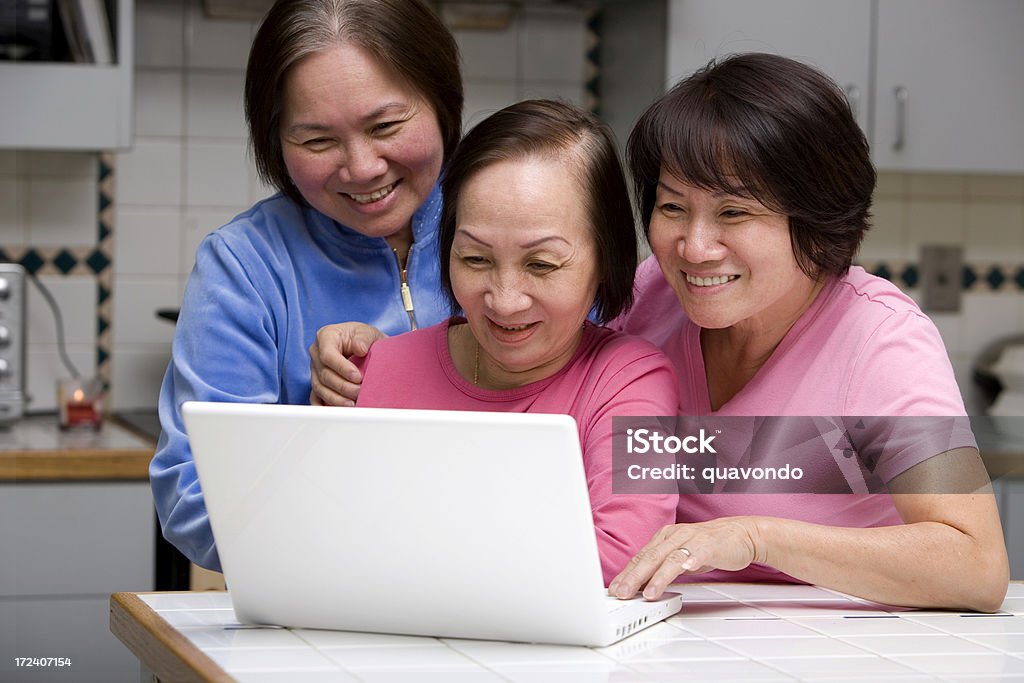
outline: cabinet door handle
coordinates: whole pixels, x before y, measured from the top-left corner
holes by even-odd
[[[896,86],[893,91],[896,104],[896,127],[894,139],[892,145],[892,150],[898,152],[904,149],[906,138],[906,117],[907,101],[908,97],[906,88],[903,86]]]
[[[850,83],[845,86],[844,91],[853,116],[855,120],[859,120],[859,115],[860,97],[861,93],[860,89],[856,84]]]

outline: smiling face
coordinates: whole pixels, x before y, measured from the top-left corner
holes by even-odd
[[[284,86],[280,134],[284,161],[294,185],[310,205],[338,222],[368,236],[411,239],[411,216],[429,195],[439,175],[443,159],[443,142],[436,114],[419,93],[357,45],[343,43],[304,58],[291,69]]]
[[[788,328],[813,298],[817,284],[798,267],[791,242],[788,218],[767,208],[755,199],[700,188],[686,184],[663,170],[659,179],[649,230],[649,241],[664,274],[690,319],[701,327],[715,329],[749,325],[757,329]]]
[[[598,283],[597,252],[584,197],[574,165],[566,160],[534,157],[496,162],[475,173],[464,184],[457,206],[457,223],[450,258],[452,289],[480,348],[479,372],[482,383],[493,388],[516,387],[551,376],[568,362],[580,342],[583,324],[594,302]]]

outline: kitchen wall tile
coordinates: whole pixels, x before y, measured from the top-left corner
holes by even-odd
[[[198,72],[191,72],[187,79],[186,131],[189,137],[213,137],[245,139],[247,134],[244,116],[243,97],[245,75],[243,71]]]
[[[30,413],[51,412],[57,408],[56,393],[57,380],[69,378],[73,375],[64,365],[55,346],[47,346],[40,348],[31,348],[26,355],[27,366],[26,391],[29,398],[26,411]],[[72,364],[83,377],[95,376],[95,350],[91,344],[68,346],[67,352]]]
[[[11,177],[0,177],[0,244],[7,246],[22,245],[27,244],[28,232],[27,199],[28,182]]]
[[[965,205],[959,201],[950,201],[938,199],[920,198],[915,196],[908,201],[906,214],[907,240],[909,245],[940,244],[964,244],[964,228],[966,217]]]
[[[231,221],[240,211],[233,210],[220,210],[190,211],[185,215],[184,224],[181,240],[179,274],[188,275],[194,266],[196,250],[204,237],[211,232]]]
[[[176,208],[162,209],[130,206],[116,209],[114,241],[114,273],[125,275],[176,275],[180,272],[179,247],[183,232],[183,218],[180,210]]]
[[[117,202],[121,205],[176,206],[182,202],[182,145],[176,141],[166,141],[149,138],[137,138],[132,151],[119,153],[116,158],[117,178]]]
[[[886,197],[875,199],[873,207],[872,227],[867,232],[858,257],[867,260],[872,260],[898,257],[905,258],[912,255],[906,247],[907,242],[906,229],[906,213],[905,204],[902,200]]]
[[[29,184],[28,208],[29,226],[29,241],[32,246],[47,246],[86,245],[95,243],[97,231],[96,220],[98,201],[95,179],[55,178],[51,179],[32,179]]]
[[[243,140],[235,142],[189,141],[186,145],[186,203],[190,206],[243,207],[248,205],[250,165],[247,154],[247,145]]]
[[[966,260],[983,259],[1020,261],[1024,253],[1024,202],[1019,203],[978,200],[969,203],[966,208],[966,234],[964,256]]]
[[[181,67],[184,63],[184,21],[186,4],[178,0],[140,0],[136,3],[135,14],[135,67]]]
[[[968,197],[974,199],[995,199],[1024,200],[1024,176],[1016,175],[971,175],[966,178],[967,183],[966,190]]]
[[[906,193],[907,189],[907,175],[903,173],[889,172],[878,172],[875,191],[875,197],[897,197],[902,198]]]
[[[205,17],[201,5],[192,1],[186,11],[185,53],[186,66],[194,68],[245,68],[253,35],[253,25],[249,21],[209,19]]]
[[[485,81],[466,79],[464,84],[465,96],[463,119],[464,132],[468,131],[487,116],[520,99],[517,95],[517,84],[513,81]]]
[[[983,293],[965,292],[962,297],[962,320],[963,340],[958,350],[974,356],[983,348],[993,341],[1005,336],[1022,333],[1024,328],[1019,295],[996,293]]]
[[[136,68],[134,97],[135,109],[135,135],[142,136],[177,137],[183,135],[183,77],[181,73],[164,70]]]
[[[271,196],[277,192],[276,188],[270,185],[264,184],[260,179],[256,171],[255,166],[251,160],[251,154],[247,156],[250,161],[249,196],[249,205],[253,204],[260,200]]]
[[[11,176],[15,175],[19,172],[18,153],[16,150],[0,150],[0,176]]]
[[[969,415],[984,415],[988,407],[988,401],[976,384],[973,377],[974,365],[977,353],[971,354],[967,353],[951,352],[950,359],[954,372],[955,378],[965,405],[966,410]]]
[[[962,326],[962,313],[954,312],[947,313],[943,312],[929,312],[927,314],[938,330],[941,336],[947,351],[952,353],[961,351],[964,347],[964,340]]]
[[[154,345],[139,346],[114,344],[111,357],[111,392],[109,404],[111,410],[151,409],[157,406],[160,386],[171,355],[171,347],[169,343],[164,346]]]
[[[579,9],[528,8],[523,16],[519,47],[523,66],[522,77],[528,80],[572,81],[580,84],[584,78],[584,62],[586,47],[584,42],[585,24],[585,13]]]
[[[581,83],[565,81],[540,81],[532,80],[521,83],[519,99],[553,99],[567,101],[581,107],[586,107],[585,89]]]
[[[464,79],[475,78],[486,80],[516,79],[520,74],[520,64],[517,56],[518,30],[517,22],[513,21],[505,30],[468,29],[454,31],[453,34],[459,46],[463,68],[462,72]]]
[[[20,165],[23,172],[34,178],[43,177],[71,177],[95,179],[97,172],[97,154],[88,152],[45,151],[22,152],[20,159]]]
[[[966,181],[964,175],[937,173],[914,173],[907,176],[907,192],[912,197],[928,197],[944,199],[948,201],[961,200],[965,197]]]
[[[39,275],[39,281],[53,296],[62,319],[65,343],[83,345],[94,344],[97,324],[95,311],[97,295],[95,278],[88,276],[61,276]],[[28,314],[28,323],[26,329],[27,348],[32,348],[58,344],[55,316],[43,295],[29,282],[26,286],[26,306]]]
[[[173,338],[173,326],[156,316],[157,309],[176,306],[178,287],[176,278],[145,277],[126,275],[115,275],[114,280],[115,295],[113,302],[113,319],[112,340],[115,345],[136,344],[169,344]]]

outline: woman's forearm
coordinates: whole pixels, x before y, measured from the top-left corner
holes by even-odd
[[[959,518],[964,509],[970,510],[967,524],[945,521],[911,521],[903,525],[873,528],[830,527],[792,520],[763,517],[747,518],[755,529],[756,560],[803,581],[882,603],[918,607],[962,608],[988,612],[998,610],[1006,591],[1009,573],[1006,554],[992,494],[943,496],[960,507]]]

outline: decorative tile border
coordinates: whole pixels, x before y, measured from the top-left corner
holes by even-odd
[[[586,19],[584,40],[586,49],[584,61],[584,88],[585,108],[596,115],[601,115],[601,91],[600,87],[601,65],[601,49],[603,13],[600,9],[593,9]]]
[[[95,251],[98,260],[104,261],[107,266],[96,271],[97,285],[97,306],[96,375],[102,381],[105,392],[110,389],[112,339],[111,328],[113,317],[113,250],[115,158],[113,152],[100,152],[98,162],[98,179],[97,183],[98,199],[97,232],[97,246]]]
[[[1024,264],[992,263],[964,263],[962,270],[962,291],[974,293],[1019,293],[1024,291]],[[857,263],[867,271],[891,281],[902,289],[915,290],[920,284],[920,268],[915,262],[883,261]]]
[[[29,273],[40,275],[73,276],[90,276],[95,278],[97,293],[96,322],[96,376],[103,382],[105,390],[109,389],[111,365],[112,282],[113,278],[112,257],[113,249],[114,183],[114,155],[108,151],[98,154],[97,173],[98,210],[97,215],[97,238],[95,246],[39,247],[17,246],[0,247],[0,262],[20,263]]]

